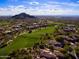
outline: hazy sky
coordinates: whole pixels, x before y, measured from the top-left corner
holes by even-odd
[[[23,12],[33,15],[79,15],[79,0],[0,0],[0,15],[12,15],[17,14]]]

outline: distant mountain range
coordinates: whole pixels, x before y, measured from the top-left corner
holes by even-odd
[[[22,19],[33,18],[37,18],[34,16],[32,16],[28,14],[24,13],[20,13],[20,14],[12,16],[11,18],[14,19]]]
[[[0,16],[0,20],[5,20],[18,19],[40,19],[45,20],[43,19],[54,20],[79,20],[79,16],[66,16],[54,15],[33,15],[35,16],[31,15],[30,15],[26,13],[22,13],[12,16]]]

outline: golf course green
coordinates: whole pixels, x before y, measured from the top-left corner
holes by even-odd
[[[40,41],[40,37],[46,33],[54,33],[56,26],[50,26],[46,28],[42,28],[41,30],[37,29],[32,31],[32,33],[25,32],[25,33],[15,38],[13,42],[11,42],[11,44],[5,47],[0,49],[0,56],[7,56],[11,51],[16,50],[22,48],[32,47],[34,43],[35,43]]]

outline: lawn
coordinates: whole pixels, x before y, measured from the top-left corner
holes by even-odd
[[[40,31],[39,29],[35,30],[31,33],[30,34],[26,32],[25,34],[21,35],[14,39],[14,41],[9,45],[1,49],[0,50],[0,56],[2,56],[3,54],[3,56],[7,55],[13,50],[19,49],[19,48],[32,47],[35,42],[39,42],[40,41],[40,37],[46,33],[53,33],[55,29],[56,26],[52,26],[48,27],[46,29],[44,28],[43,27]]]

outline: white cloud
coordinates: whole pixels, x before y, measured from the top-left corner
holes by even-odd
[[[36,6],[35,7],[29,6],[29,7],[27,7],[25,5],[18,5],[18,6],[9,6],[4,8],[0,8],[0,15],[15,15],[15,14],[18,14],[18,13],[25,12],[32,15],[76,15],[77,14],[79,15],[79,11],[76,9],[74,7],[78,7],[79,6],[79,4],[76,4],[76,3],[59,3],[59,2],[48,2],[48,3],[44,3],[44,4],[42,4],[38,2],[29,2],[29,4],[31,4],[31,5],[39,5],[37,7]],[[71,8],[66,8],[66,7],[64,7],[65,4],[66,6],[71,6]],[[72,8],[73,7],[73,8]]]
[[[60,5],[65,6],[63,5],[68,6],[75,6],[73,7],[78,6],[79,6],[79,4],[78,3],[70,2],[71,3],[67,2],[60,2],[62,3],[58,2],[53,2],[51,1],[46,4],[49,4],[56,5]]]
[[[0,15],[12,15],[17,14],[21,12],[25,12],[25,8],[26,9],[23,5],[18,5],[20,6],[11,6],[4,8],[0,8]]]
[[[38,5],[40,3],[38,2],[34,1],[36,2],[29,2],[29,4],[34,5]]]

